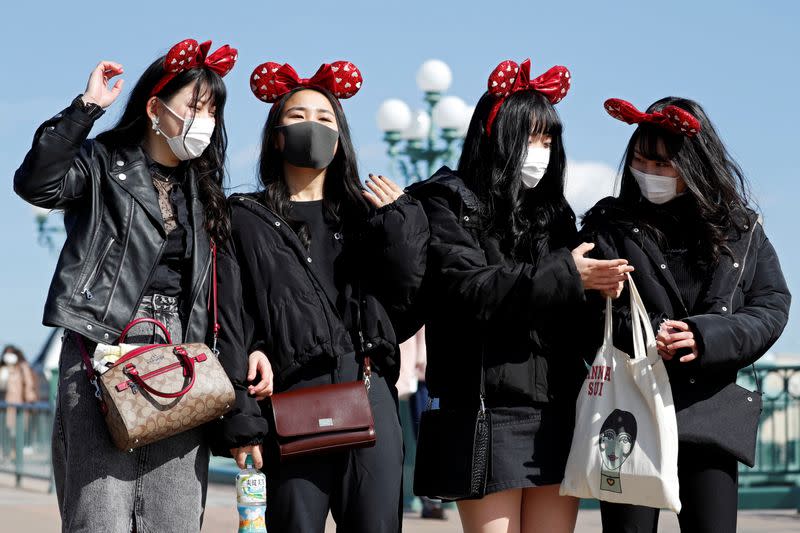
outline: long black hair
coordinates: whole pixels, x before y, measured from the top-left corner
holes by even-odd
[[[700,123],[701,129],[694,137],[687,137],[654,125],[645,123],[639,125],[629,140],[621,165],[621,179],[619,199],[627,213],[641,224],[658,239],[663,237],[651,222],[653,214],[652,204],[645,201],[629,167],[636,151],[649,160],[670,162],[683,180],[694,201],[696,220],[699,231],[693,250],[702,262],[714,264],[723,253],[731,254],[726,242],[730,230],[741,233],[749,222],[748,215],[750,200],[749,186],[742,170],[729,154],[704,109],[696,102],[685,98],[667,97],[659,100],[648,107],[647,113],[658,111],[669,105],[677,106],[691,113]]]
[[[224,119],[224,108],[226,100],[226,89],[223,80],[217,73],[205,68],[195,68],[180,72],[155,95],[165,101],[186,86],[194,82],[193,102],[199,100],[207,90],[216,108],[215,113],[215,125],[210,144],[200,157],[188,161],[187,168],[197,176],[200,199],[205,209],[206,228],[210,236],[219,243],[224,241],[230,235],[230,222],[224,193],[222,187],[225,171],[224,167],[227,144],[227,136]],[[97,140],[110,147],[140,145],[146,137],[147,130],[151,125],[146,110],[147,103],[151,96],[152,90],[165,74],[163,56],[154,61],[145,71],[134,86],[122,115],[113,127],[97,136]]]
[[[496,98],[486,92],[479,101],[469,126],[458,168],[458,174],[481,201],[487,222],[486,231],[499,239],[504,252],[512,254],[517,260],[532,261],[535,247],[545,242],[552,248],[574,245],[576,233],[574,213],[564,197],[564,177],[566,166],[566,158],[562,140],[563,125],[555,109],[545,96],[536,91],[520,91],[509,96],[501,106],[493,123],[491,135],[486,135],[486,123]],[[521,171],[531,133],[552,136],[550,159],[545,175],[534,189],[527,189],[521,181]]]
[[[347,120],[339,100],[328,91],[322,88],[309,88],[301,87],[290,91],[271,107],[263,130],[259,166],[259,176],[264,188],[263,194],[266,205],[282,218],[288,222],[297,233],[306,248],[310,248],[311,238],[307,226],[293,219],[291,215],[290,193],[284,174],[284,159],[282,153],[277,146],[276,128],[280,126],[280,116],[287,100],[295,93],[304,90],[314,90],[325,96],[331,102],[339,134],[338,147],[334,157],[327,169],[323,192],[323,208],[326,220],[335,226],[341,226],[351,217],[358,217],[367,213],[368,206],[362,195],[356,156]]]

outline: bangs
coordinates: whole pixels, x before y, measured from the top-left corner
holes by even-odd
[[[227,93],[223,78],[216,73],[206,68],[196,68],[183,71],[174,77],[159,93],[160,97],[168,98],[189,84],[196,82],[193,92],[192,98],[192,102],[203,101],[207,100],[209,104],[216,106],[218,113],[224,106],[226,101]]]
[[[666,162],[672,161],[677,155],[682,145],[682,140],[679,136],[670,133],[659,127],[648,124],[640,124],[635,131],[631,140],[631,146],[635,152],[647,159],[655,161]]]
[[[552,105],[540,105],[535,107],[532,118],[531,133],[537,135],[560,136],[563,130],[563,125],[555,109]]]
[[[530,134],[539,135],[560,136],[563,130],[563,126],[559,116],[553,105],[549,102],[545,96],[537,91],[519,91],[510,95],[502,105],[500,109],[496,120],[498,124],[502,122],[506,126],[525,129],[530,127],[525,136]]]

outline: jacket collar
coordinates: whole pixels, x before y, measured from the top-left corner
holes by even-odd
[[[162,236],[166,237],[163,219],[159,208],[158,199],[147,164],[145,156],[140,146],[115,147],[111,153],[111,158],[109,162],[109,171],[110,181],[128,192],[140,205],[152,220]]]
[[[294,251],[298,260],[310,274],[329,302],[334,312],[339,315],[336,299],[329,291],[317,274],[316,270],[310,266],[310,256],[297,235],[287,222],[261,201],[261,194],[235,194],[230,197],[232,207],[237,205],[254,213],[280,234],[282,238],[286,240]]]

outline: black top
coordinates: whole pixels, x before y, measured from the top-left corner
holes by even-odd
[[[340,231],[325,219],[323,200],[314,201],[292,202],[291,216],[295,220],[307,225],[311,241],[310,250],[311,266],[324,286],[324,290],[328,291],[339,307],[340,301],[340,291],[342,284],[341,275],[336,272],[341,272],[341,268],[337,268],[343,245]]]
[[[186,278],[184,274],[189,272],[191,267],[189,260],[192,254],[192,228],[186,199],[187,195],[185,173],[185,166],[169,167],[158,163],[146,156],[154,186],[159,196],[162,216],[167,233],[167,241],[160,260],[152,276],[145,295],[161,294],[167,296],[180,296],[186,287]]]
[[[709,274],[709,269],[702,259],[700,252],[700,240],[699,221],[695,202],[691,194],[684,194],[665,204],[655,207],[652,213],[654,226],[664,235],[663,253],[666,263],[675,281],[684,305],[689,314],[694,313],[706,287]]]

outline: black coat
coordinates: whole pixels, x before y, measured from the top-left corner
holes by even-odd
[[[237,396],[236,408],[223,419],[214,452],[227,455],[227,449],[262,440],[268,430],[259,403],[246,395],[248,355],[257,348],[267,353],[274,372],[274,392],[280,392],[310,377],[331,372],[341,358],[356,353],[359,359],[369,355],[374,369],[392,383],[396,382],[400,361],[398,344],[413,334],[419,326],[413,320],[410,310],[424,274],[428,235],[427,220],[419,203],[407,196],[374,212],[365,222],[342,229],[343,249],[336,273],[345,275],[339,301],[328,291],[311,264],[309,253],[289,225],[260,201],[261,194],[231,196],[232,237],[219,252],[218,266],[221,332],[219,342],[222,363],[234,384]]]
[[[689,324],[699,345],[699,357],[690,363],[680,363],[677,357],[665,362],[669,376],[676,409],[680,410],[700,399],[708,397],[736,380],[737,372],[755,362],[775,343],[786,325],[791,298],[777,256],[756,215],[750,212],[743,232],[730,230],[727,241],[733,257],[724,254],[711,271],[707,287],[691,315],[687,311],[663,254],[655,239],[634,222],[627,221],[623,207],[616,198],[605,198],[586,214],[581,235],[585,241],[596,243],[595,255],[602,258],[625,258],[636,268],[633,277],[656,332],[664,319],[682,320]],[[626,289],[622,296],[614,302],[614,343],[626,351],[630,350],[631,328],[629,301]],[[602,325],[597,323],[590,329],[597,332],[596,344],[601,343]]]
[[[37,207],[63,210],[67,236],[51,284],[45,306],[43,324],[50,326],[60,326],[79,333],[97,342],[113,343],[133,317],[166,245],[166,232],[146,159],[140,147],[108,147],[99,141],[87,139],[94,122],[103,112],[88,115],[80,106],[73,104],[41,125],[37,131],[31,148],[14,176],[14,188],[19,196]],[[211,259],[209,238],[205,231],[204,212],[194,175],[190,173],[187,202],[194,230],[190,293],[184,303],[186,341],[203,342],[208,338],[207,300]]]
[[[420,300],[420,308],[426,323],[427,362],[426,383],[432,395],[447,404],[469,405],[478,401],[480,381],[479,364],[483,356],[487,400],[490,405],[529,405],[535,402],[560,402],[573,408],[578,387],[585,374],[581,356],[567,347],[573,335],[570,316],[585,305],[582,284],[569,248],[555,249],[536,258],[536,265],[516,261],[501,251],[498,240],[485,234],[480,201],[454,172],[445,167],[428,180],[409,187],[409,193],[421,201],[430,222],[431,236],[427,271]],[[566,216],[565,223],[574,225],[574,218]]]

